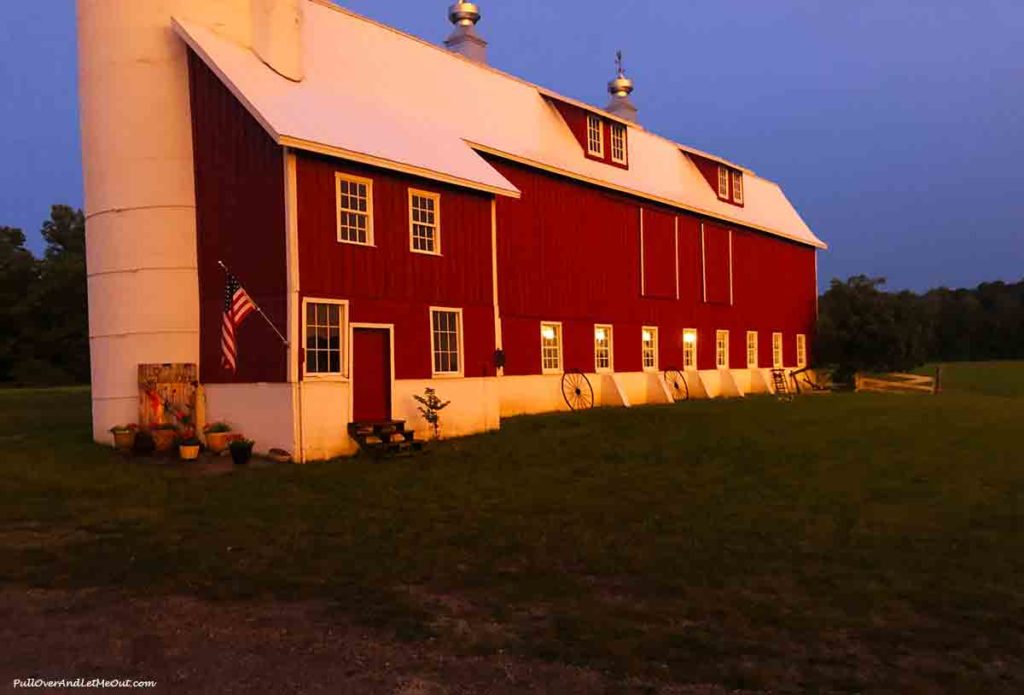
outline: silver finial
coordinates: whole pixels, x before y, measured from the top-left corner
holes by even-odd
[[[481,15],[476,3],[459,0],[452,5],[449,9],[449,17],[451,22],[459,26],[471,26],[479,22]]]
[[[630,78],[626,77],[624,69],[623,52],[620,50],[616,52],[616,69],[617,77],[608,83],[608,90],[611,95],[618,97],[628,97],[634,90],[634,82]]]

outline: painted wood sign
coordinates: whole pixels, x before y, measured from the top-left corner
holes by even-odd
[[[159,425],[172,425],[177,428],[186,429],[195,427],[195,418],[198,383],[198,366],[193,363],[172,363],[168,364],[139,364],[138,369],[139,397],[139,419],[140,427],[149,429]]]

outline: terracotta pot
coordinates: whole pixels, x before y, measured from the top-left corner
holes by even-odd
[[[166,453],[171,451],[174,447],[177,436],[177,432],[172,429],[167,429],[163,430],[154,430],[151,432],[155,445],[155,451],[159,453]]]
[[[227,448],[229,439],[232,433],[228,432],[218,432],[214,433],[208,433],[205,435],[207,448],[215,455],[220,455]]]
[[[135,431],[125,431],[123,432],[115,432],[113,433],[115,449],[121,452],[129,452],[133,449],[135,441]]]
[[[181,459],[187,461],[194,461],[199,457],[200,451],[200,445],[179,445],[179,454]]]

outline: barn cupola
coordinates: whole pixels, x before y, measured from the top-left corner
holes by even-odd
[[[445,46],[451,51],[478,62],[487,64],[487,42],[476,32],[475,25],[481,20],[481,14],[476,3],[459,0],[449,8],[449,19],[456,27],[445,41]]]
[[[616,66],[617,74],[615,78],[608,83],[608,90],[611,96],[611,100],[606,108],[607,111],[631,122],[636,122],[638,110],[629,97],[634,90],[634,81],[625,75],[622,50],[616,53]]]

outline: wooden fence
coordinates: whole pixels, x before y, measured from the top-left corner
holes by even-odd
[[[941,367],[936,369],[935,376],[925,376],[902,373],[893,373],[867,376],[858,373],[855,377],[855,388],[857,392],[891,392],[914,393],[936,394],[941,392]]]

